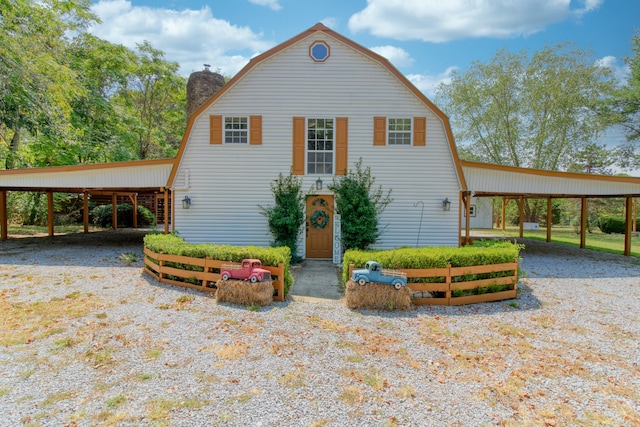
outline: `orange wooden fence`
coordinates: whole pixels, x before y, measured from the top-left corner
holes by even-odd
[[[144,263],[145,265],[144,270],[155,278],[160,282],[194,289],[205,292],[216,292],[215,284],[220,278],[219,270],[223,264],[231,264],[227,261],[221,261],[208,258],[194,258],[190,257],[166,254],[159,254],[152,251],[145,247],[144,250],[145,258]],[[267,266],[262,267],[270,272],[273,280],[273,286],[277,293],[273,299],[277,301],[284,301],[284,264],[280,263],[277,267]],[[166,263],[177,263],[198,267],[203,271],[196,271],[177,268],[166,265]],[[201,285],[190,283],[185,280],[195,279],[200,281]],[[178,278],[184,280],[177,280],[173,278]],[[216,269],[218,272],[211,271]]]
[[[411,290],[413,295],[428,292],[432,294],[436,292],[444,294],[444,297],[425,297],[421,296],[412,298],[413,303],[417,305],[459,305],[502,300],[515,298],[517,296],[518,262],[509,263],[460,267],[451,267],[427,269],[396,269],[407,274],[407,279],[441,277],[444,281],[433,283],[408,283],[407,285]],[[509,289],[504,291],[458,296],[452,295],[456,292],[488,287],[494,285],[508,285]],[[459,281],[462,276],[480,274],[514,271],[512,275],[503,277],[475,280]],[[349,264],[349,277],[352,277],[352,271],[356,266]]]

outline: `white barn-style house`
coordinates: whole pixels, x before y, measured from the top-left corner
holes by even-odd
[[[553,198],[578,198],[582,200],[581,247],[586,247],[586,221],[589,198],[611,197],[624,198],[626,221],[625,254],[630,256],[634,199],[640,196],[640,178],[593,175],[525,169],[459,160],[447,117],[386,59],[322,25],[318,24],[251,60],[242,70],[227,83],[216,82],[212,97],[194,82],[197,103],[189,106],[189,121],[176,158],[93,165],[80,165],[0,171],[0,241],[8,238],[7,194],[12,191],[46,192],[48,196],[48,235],[54,236],[54,192],[84,194],[83,218],[85,233],[89,232],[89,200],[94,197],[111,197],[114,215],[119,198],[137,205],[139,196],[153,201],[158,219],[166,232],[174,230],[188,242],[268,246],[272,239],[260,207],[273,205],[271,185],[280,174],[300,176],[308,194],[306,204],[307,228],[299,235],[299,256],[303,258],[328,258],[338,262],[341,254],[339,217],[334,214],[334,196],[327,186],[351,170],[361,160],[385,191],[391,190],[392,201],[380,217],[383,234],[374,247],[384,249],[406,246],[457,246],[469,240],[470,228],[490,228],[493,221],[491,198],[503,198],[502,217],[506,200],[546,199],[550,216]],[[523,203],[519,203],[521,220],[520,237],[523,229]],[[547,241],[551,241],[551,225],[547,224]],[[215,74],[207,71],[207,80]]]
[[[306,232],[300,236],[299,255],[305,258],[332,258],[340,252],[339,235],[335,231],[334,198],[327,185],[351,169],[361,159],[384,190],[392,190],[392,200],[380,218],[383,233],[376,248],[423,245],[458,245],[459,215],[459,195],[465,184],[448,121],[445,115],[384,58],[318,23],[317,25],[255,58],[191,116],[168,186],[173,189],[176,204],[174,227],[188,242],[213,242],[237,245],[268,245],[271,239],[266,220],[259,207],[274,204],[270,185],[280,174],[287,175],[291,171],[302,178],[305,189],[309,189]],[[181,209],[179,202],[186,197],[191,201],[190,209]],[[329,216],[317,215],[315,223],[309,220],[319,209]],[[447,211],[442,208],[445,198],[450,204]],[[322,190],[315,189],[322,180]]]

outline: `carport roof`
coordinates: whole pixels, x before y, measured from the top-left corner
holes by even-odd
[[[460,161],[466,181],[468,190],[476,197],[503,196],[522,196],[532,198],[538,197],[567,198],[594,197],[640,197],[640,178],[632,177],[597,175],[590,174],[548,171],[513,167],[466,161]]]
[[[19,191],[46,191],[80,193],[86,191],[140,192],[159,191],[165,187],[176,159],[172,159],[148,160],[95,164],[4,170],[0,171],[0,190]]]

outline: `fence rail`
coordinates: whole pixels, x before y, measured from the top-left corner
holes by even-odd
[[[215,284],[220,278],[219,270],[224,265],[229,265],[228,261],[215,260],[208,258],[195,258],[183,256],[156,253],[145,247],[144,250],[145,257],[144,262],[145,266],[144,271],[156,278],[159,282],[195,289],[204,292],[216,292]],[[273,287],[278,292],[274,296],[274,301],[284,301],[284,264],[280,263],[277,267],[269,266],[262,267],[271,272]],[[193,270],[174,267],[165,264],[168,263],[180,264],[191,266],[199,270]],[[188,282],[190,281],[199,281],[200,284]],[[218,272],[211,271],[218,270]]]
[[[518,262],[460,267],[451,267],[427,269],[396,269],[407,274],[407,279],[418,279],[440,277],[441,281],[433,283],[408,283],[407,285],[414,295],[421,292],[438,293],[444,295],[436,297],[413,297],[413,303],[417,305],[460,305],[511,299],[517,297]],[[513,271],[512,275],[501,277],[471,280],[465,280],[463,276]],[[464,291],[486,288],[493,285],[508,286],[507,290],[469,295]],[[355,265],[349,264],[349,276],[351,278]],[[457,292],[463,295],[456,296]]]

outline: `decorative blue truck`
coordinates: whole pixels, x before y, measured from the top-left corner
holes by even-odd
[[[352,274],[352,280],[362,286],[369,282],[379,283],[392,285],[398,290],[407,285],[407,281],[406,274],[397,270],[383,269],[380,263],[373,261],[368,261],[365,265],[365,269],[354,270]]]

